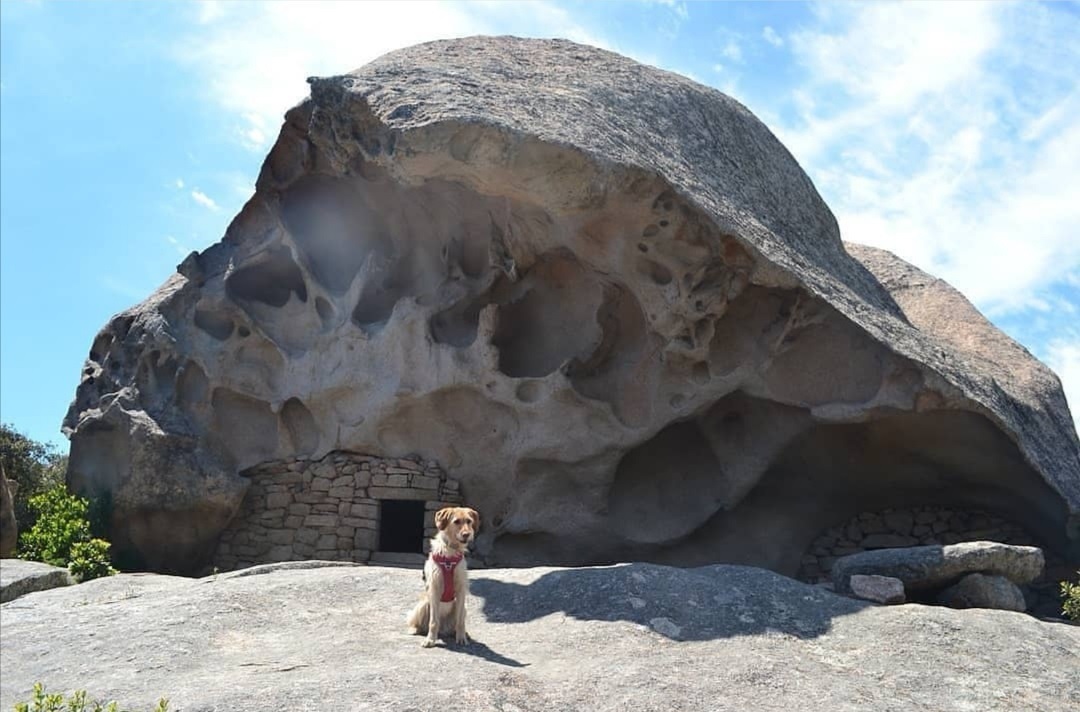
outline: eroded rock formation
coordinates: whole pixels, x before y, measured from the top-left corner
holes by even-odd
[[[13,556],[16,548],[18,536],[18,524],[15,516],[13,499],[18,489],[18,481],[6,479],[2,464],[0,464],[0,558],[7,558]]]
[[[219,534],[239,507],[248,481],[239,473],[255,465],[340,451],[437,461],[485,517],[478,553],[492,563],[586,563],[632,558],[687,564],[730,561],[794,572],[815,535],[863,511],[930,504],[993,511],[1028,528],[1046,546],[1066,551],[1080,539],[1080,449],[1059,382],[1052,372],[991,326],[956,291],[885,252],[842,243],[834,218],[794,159],[759,120],[724,94],[608,52],[563,41],[473,38],[427,44],[391,53],[349,75],[311,80],[311,97],[290,111],[249,201],[218,244],[189,257],[149,300],[113,318],[95,340],[64,428],[72,440],[69,481],[79,492],[111,498],[114,545],[156,569],[190,571],[206,563]]]

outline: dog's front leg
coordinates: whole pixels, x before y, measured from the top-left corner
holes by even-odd
[[[466,644],[470,642],[469,636],[466,631],[466,612],[465,593],[459,594],[454,604],[455,643],[460,644]]]
[[[427,593],[428,597],[428,610],[429,616],[427,636],[421,647],[428,648],[433,647],[438,641],[441,618],[440,603],[443,572],[438,572],[429,577]]]

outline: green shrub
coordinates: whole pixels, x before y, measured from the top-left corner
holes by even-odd
[[[68,567],[71,572],[78,582],[86,581],[114,574],[118,572],[111,566],[109,553],[110,543],[102,539],[94,538],[88,541],[75,543],[71,548],[70,561]]]
[[[16,519],[21,530],[29,530],[37,517],[29,506],[29,499],[64,481],[67,468],[67,456],[59,454],[51,444],[38,442],[17,431],[12,424],[0,424],[0,462],[7,478],[18,483],[18,488],[13,497],[13,506]]]
[[[61,693],[46,693],[43,686],[40,682],[34,684],[33,693],[33,698],[28,702],[15,703],[15,712],[124,712],[115,701],[107,703],[89,701],[85,690],[76,691],[66,701]],[[161,698],[153,712],[168,712],[168,699]]]
[[[91,540],[90,528],[87,518],[88,504],[86,500],[69,493],[61,482],[45,492],[30,498],[30,506],[38,515],[33,527],[21,534],[19,542],[19,554],[21,558],[40,561],[57,566],[67,566],[71,559],[71,549],[77,543]]]
[[[1062,609],[1064,615],[1074,621],[1080,622],[1080,571],[1077,571],[1078,578],[1077,583],[1071,583],[1067,581],[1061,582],[1061,593],[1063,598]]]

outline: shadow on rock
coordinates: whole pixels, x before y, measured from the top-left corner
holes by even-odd
[[[501,654],[493,650],[485,644],[474,639],[466,645],[447,644],[444,649],[450,652],[472,655],[493,663],[510,667],[521,668],[528,667],[528,664],[520,662],[514,659]]]
[[[489,623],[526,623],[559,612],[579,620],[626,621],[643,625],[672,640],[698,641],[771,632],[811,639],[827,632],[834,617],[851,614],[872,605],[843,597],[763,569],[741,566],[719,565],[690,569],[677,569],[649,564],[636,563],[604,567],[552,570],[527,583],[512,583],[485,578],[479,571],[470,582],[471,593],[483,599],[482,610]]]

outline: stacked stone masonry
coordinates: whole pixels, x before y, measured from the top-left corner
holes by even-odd
[[[419,500],[425,502],[424,547],[435,532],[432,513],[441,507],[462,504],[459,482],[449,478],[437,463],[416,458],[386,458],[346,452],[333,452],[318,460],[292,459],[262,464],[243,473],[252,480],[240,510],[220,537],[213,560],[215,568],[224,571],[265,563],[312,559],[369,562],[378,548],[380,500]]]
[[[825,530],[813,542],[802,558],[798,578],[810,582],[822,582],[831,580],[831,569],[837,558],[869,550],[937,544],[953,544],[966,541],[986,540],[1018,545],[1033,546],[1038,545],[1031,535],[1019,525],[985,512],[927,506],[907,509],[888,509],[878,512],[863,512],[845,523]]]
[[[830,583],[833,564],[840,557],[874,549],[941,544],[952,544],[967,541],[991,541],[1024,546],[1040,546],[1039,542],[1023,527],[987,512],[943,507],[926,506],[906,509],[889,509],[878,512],[863,512],[842,525],[831,527],[820,534],[803,556],[797,578],[810,583]],[[1043,576],[1023,588],[1030,612],[1045,617],[1061,618],[1059,581],[1073,576],[1073,571],[1064,559],[1043,547],[1046,564]]]

